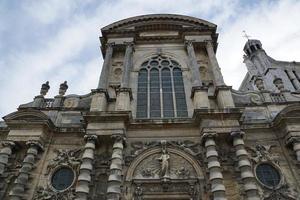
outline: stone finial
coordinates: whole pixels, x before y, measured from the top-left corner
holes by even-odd
[[[276,76],[274,78],[273,84],[274,82],[274,84],[278,89],[280,91],[284,91],[284,85],[282,79]]]
[[[68,88],[67,81],[64,81],[64,82],[60,84],[59,93],[59,95],[63,96],[63,94],[64,96]]]
[[[49,81],[45,82],[47,83],[42,84],[41,90],[40,91],[40,95],[45,96],[46,95],[50,88]]]
[[[261,76],[256,76],[255,81],[256,82],[254,82],[258,90],[260,90],[260,91],[265,89],[263,79]]]

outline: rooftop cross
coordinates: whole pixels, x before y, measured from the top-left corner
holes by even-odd
[[[243,37],[247,38],[248,41],[251,36],[249,34],[248,36],[245,30],[243,30],[244,35],[243,36]]]

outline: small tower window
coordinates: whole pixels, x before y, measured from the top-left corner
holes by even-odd
[[[183,81],[182,72],[179,64],[175,61],[169,58],[161,56],[156,56],[143,63],[139,72],[138,82],[137,99],[137,112],[136,114],[137,118],[165,118],[184,117],[188,117],[187,109],[185,93]]]

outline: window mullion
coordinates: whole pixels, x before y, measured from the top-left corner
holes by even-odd
[[[147,69],[147,76],[148,74],[147,81],[147,95],[148,93],[147,98],[147,109],[148,107],[147,112],[147,118],[150,118],[150,111],[151,113],[150,106],[150,100],[151,96],[150,91],[150,71],[151,70]]]
[[[173,106],[174,117],[177,117],[177,110],[176,106],[177,104],[175,94],[174,82],[173,75],[173,69],[170,69],[171,79],[172,91],[173,103],[174,101]]]
[[[164,117],[163,111],[164,107],[163,103],[163,99],[162,84],[162,72],[160,68],[159,70],[159,85],[160,89],[159,87],[160,97],[160,105],[161,105],[160,109],[161,113],[160,111],[161,114],[161,117]]]

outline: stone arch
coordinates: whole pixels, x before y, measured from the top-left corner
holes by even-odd
[[[134,177],[134,174],[137,168],[141,163],[141,162],[146,160],[150,156],[161,153],[161,148],[157,147],[154,148],[146,150],[136,157],[130,165],[128,169],[125,177],[125,181],[132,181]],[[196,176],[195,178],[199,180],[204,178],[204,175],[202,170],[198,162],[192,156],[181,150],[174,148],[167,147],[168,151],[168,152],[175,155],[180,157],[181,158],[186,160],[193,168],[195,172]]]

